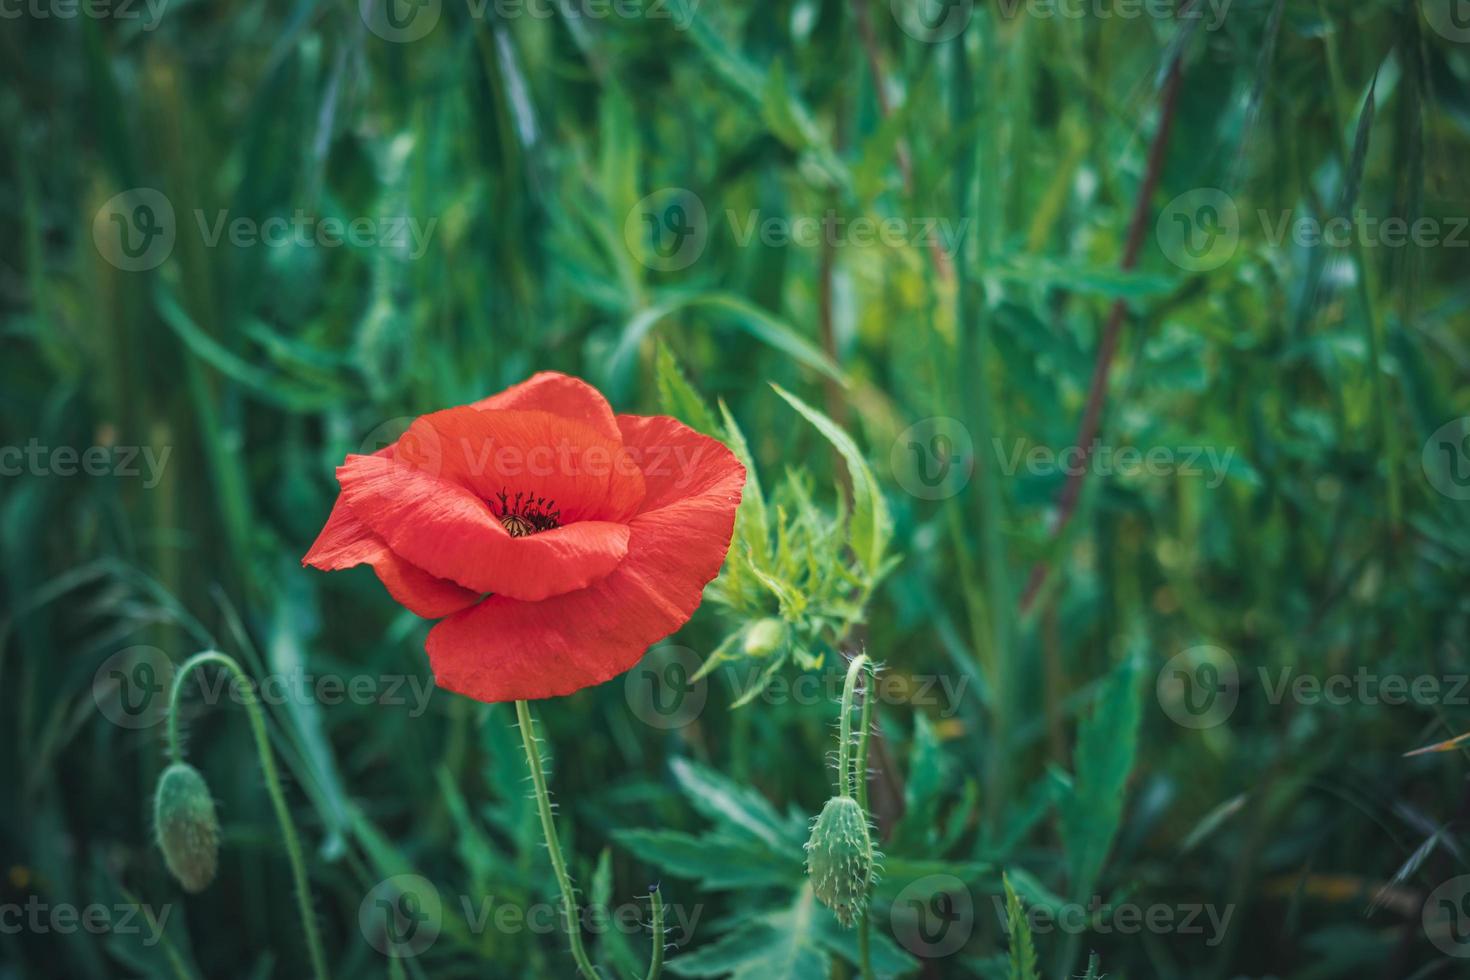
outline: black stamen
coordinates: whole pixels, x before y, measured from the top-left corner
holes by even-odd
[[[498,492],[499,509],[496,515],[510,534],[515,537],[525,536],[560,527],[560,511],[554,508],[554,502],[546,498],[518,491],[512,500],[506,490]],[[496,504],[491,502],[492,511],[496,511]]]

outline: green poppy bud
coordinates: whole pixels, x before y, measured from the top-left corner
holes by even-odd
[[[216,873],[219,841],[219,826],[212,797],[203,776],[193,767],[181,761],[169,765],[160,778],[155,795],[155,820],[158,843],[170,872],[189,893],[198,893],[209,885]]]
[[[875,858],[866,817],[856,800],[846,796],[837,796],[828,801],[814,823],[810,839],[806,845],[808,871],[816,896],[833,911],[844,927],[851,927],[865,905],[873,874]]]
[[[767,617],[756,622],[746,631],[743,642],[743,652],[750,657],[765,657],[781,649],[786,641],[787,629],[785,622],[779,618]]]

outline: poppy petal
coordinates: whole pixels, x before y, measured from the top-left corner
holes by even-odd
[[[371,565],[376,575],[396,601],[421,617],[432,619],[442,618],[480,602],[481,594],[434,576],[394,554],[374,532],[353,516],[339,496],[322,531],[301,563],[326,571],[345,569],[365,563]]]
[[[474,403],[471,407],[482,410],[537,410],[581,422],[597,431],[607,439],[619,440],[618,428],[608,402],[598,390],[580,379],[556,372],[538,372],[530,378],[499,393]]]
[[[374,456],[350,456],[337,471],[343,499],[350,512],[375,532],[395,554],[430,573],[480,593],[533,601],[584,588],[610,573],[627,554],[629,527],[607,521],[584,521],[521,537],[512,537],[486,502],[465,489],[405,463]]]
[[[564,524],[587,520],[624,521],[639,509],[645,494],[643,477],[633,454],[622,446],[621,435],[611,440],[586,424],[542,411],[518,410],[481,410],[466,406],[433,413],[416,420],[396,446],[395,460],[468,490],[480,499],[497,505],[501,494],[545,499]]]
[[[623,416],[624,432],[640,440],[629,446],[700,454],[698,475],[686,473],[682,481],[673,474],[645,476],[660,505],[633,518],[626,559],[610,575],[590,587],[537,602],[515,602],[496,595],[439,623],[429,633],[427,648],[438,686],[489,702],[561,696],[607,680],[631,668],[654,643],[679,629],[699,606],[704,586],[718,574],[728,549],[745,478],[743,467],[727,448],[669,418],[632,421]],[[640,453],[640,459],[652,468],[653,453]]]

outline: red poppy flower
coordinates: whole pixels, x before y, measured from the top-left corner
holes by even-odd
[[[437,685],[488,702],[561,696],[605,681],[631,668],[649,647],[687,623],[726,557],[745,478],[744,468],[726,447],[668,417],[615,416],[599,391],[575,378],[546,371],[483,401],[422,416],[395,443],[370,456],[350,455],[336,473],[342,490],[327,523],[302,563],[327,571],[369,563],[395,600],[424,618],[443,619],[429,632],[427,648]]]

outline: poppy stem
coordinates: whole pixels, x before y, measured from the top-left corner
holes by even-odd
[[[851,715],[855,698],[856,682],[868,661],[867,655],[859,654],[851,662],[845,680],[841,703],[838,771],[838,791],[841,796],[851,797],[853,792]]]
[[[856,798],[865,819],[871,821],[868,806],[868,760],[869,738],[872,723],[873,687],[876,672],[872,663],[865,655],[859,655],[850,667],[844,691],[844,723],[849,718],[852,700],[847,695],[849,686],[855,688],[855,676],[859,673],[865,674],[859,731],[857,741],[853,775]],[[860,968],[863,980],[872,980],[874,975],[871,962],[870,941],[870,910],[865,902],[858,924],[858,937]]]
[[[567,931],[570,937],[572,954],[580,972],[586,980],[598,980],[598,974],[587,956],[581,936],[574,889],[568,873],[553,818],[545,774],[534,730],[534,721],[527,702],[519,699],[516,703],[517,718],[537,801],[543,833],[554,872],[563,897]]]
[[[662,970],[664,954],[664,908],[660,889],[656,884],[651,891],[653,945],[649,970],[646,976],[646,980],[657,980]]]
[[[292,874],[299,914],[315,979],[324,980],[328,977],[325,955],[313,913],[309,882],[300,842],[287,804],[271,747],[264,715],[255,694],[253,681],[232,657],[217,651],[206,651],[195,655],[185,662],[176,673],[171,691],[168,715],[168,750],[171,763],[184,761],[179,728],[180,703],[185,680],[192,671],[209,664],[220,666],[233,676],[241,692],[241,702],[245,707],[268,792],[280,827]]]

